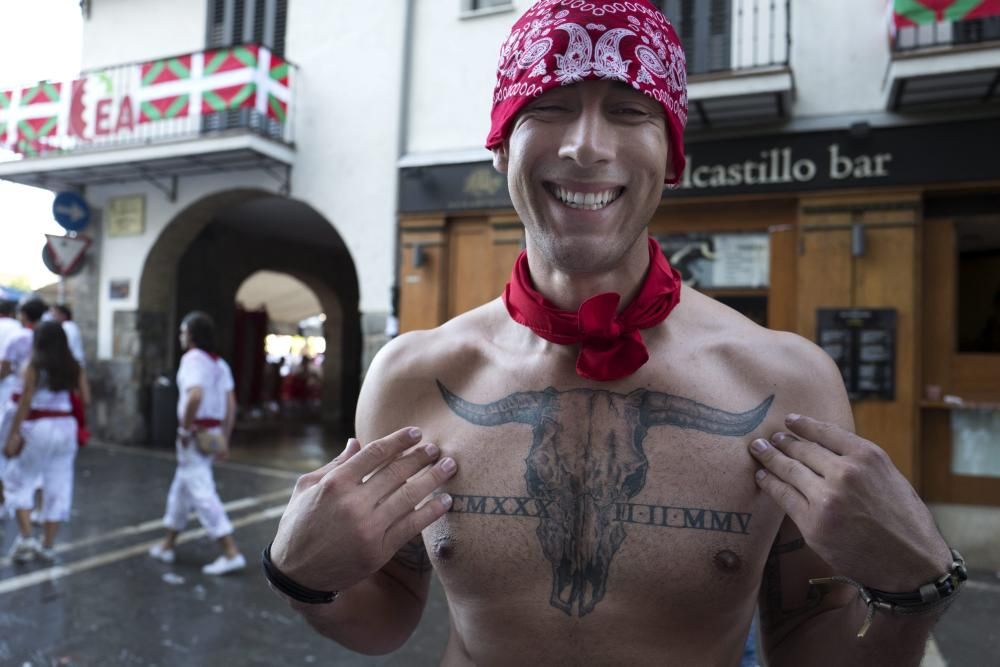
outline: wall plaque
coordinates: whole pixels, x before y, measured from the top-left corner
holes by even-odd
[[[113,198],[108,201],[105,213],[107,236],[112,237],[138,235],[144,234],[145,222],[145,195],[131,195],[122,197]]]

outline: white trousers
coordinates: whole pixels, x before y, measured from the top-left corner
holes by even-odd
[[[6,506],[12,510],[31,510],[34,506],[34,495],[37,488],[42,487],[44,500],[40,519],[46,522],[63,522],[69,520],[72,507],[74,476],[74,463],[77,453],[77,423],[73,417],[51,417],[25,421],[20,429],[25,442],[20,455],[9,460],[3,475]]]
[[[177,468],[168,495],[164,523],[168,529],[178,532],[183,531],[187,523],[189,514],[194,511],[200,523],[212,538],[217,539],[231,534],[233,529],[216,489],[212,468],[213,456],[206,456],[200,453],[192,442],[188,447],[183,447],[178,440],[176,444],[177,458]]]
[[[2,479],[8,460],[3,451],[16,411],[17,404],[10,400],[10,392],[6,390],[4,382],[0,382],[0,479]]]

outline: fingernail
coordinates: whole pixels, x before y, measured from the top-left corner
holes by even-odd
[[[762,469],[757,470],[755,474],[755,478],[758,482],[764,479],[767,475],[768,474],[766,470],[762,468]]]
[[[411,438],[415,440],[419,440],[422,436],[421,430],[416,427],[412,427],[408,429],[408,434]]]
[[[800,419],[801,417],[799,414],[791,413],[786,416],[786,423],[792,423]]]
[[[439,453],[439,449],[436,445],[432,443],[427,443],[424,448],[426,453],[431,457],[436,457]]]
[[[774,443],[780,444],[789,437],[787,434],[782,432],[778,432],[773,435],[771,439]]]
[[[442,506],[446,508],[446,509],[452,507],[453,500],[451,496],[446,493],[444,493],[439,496]]]
[[[439,465],[442,471],[450,473],[456,468],[455,460],[449,457],[446,457],[440,461]]]
[[[761,453],[767,450],[769,446],[766,440],[762,439],[757,439],[751,442],[751,448],[756,452]]]

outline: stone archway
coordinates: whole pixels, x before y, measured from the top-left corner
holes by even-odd
[[[221,348],[225,357],[232,339],[236,291],[243,280],[257,271],[268,270],[291,274],[312,288],[326,311],[340,326],[327,326],[327,349],[327,358],[323,413],[326,418],[348,423],[353,419],[361,375],[361,327],[358,307],[359,289],[354,263],[340,235],[322,215],[303,202],[262,191],[241,189],[212,194],[185,209],[165,228],[148,255],[139,284],[139,304],[132,323],[140,345],[132,374],[141,389],[139,412],[149,418],[151,407],[151,388],[160,375],[173,376],[179,356],[174,332],[183,313],[197,309],[211,313],[216,320]],[[142,437],[148,435],[147,421],[134,427],[143,431]]]

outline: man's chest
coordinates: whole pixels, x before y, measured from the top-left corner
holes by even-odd
[[[642,389],[625,394],[589,389],[514,393],[489,403],[474,403],[446,390],[441,392],[448,407],[425,432],[459,463],[459,473],[445,488],[454,498],[452,511],[425,531],[425,543],[448,593],[466,599],[490,599],[497,595],[545,603],[571,617],[581,617],[621,601],[638,599],[673,607],[746,596],[754,590],[780,517],[761,497],[753,481],[754,465],[745,448],[750,434],[766,428],[767,400],[738,413]]]

